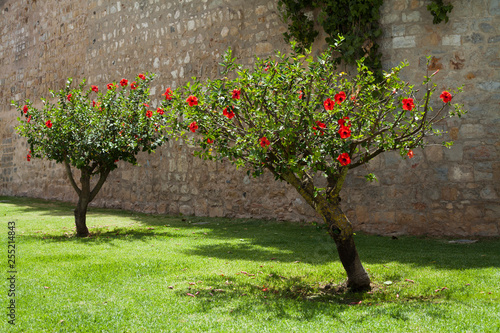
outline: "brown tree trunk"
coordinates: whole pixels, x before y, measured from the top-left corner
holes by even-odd
[[[360,260],[354,241],[352,225],[351,224],[341,209],[338,202],[336,203],[328,203],[326,207],[323,206],[319,211],[328,227],[329,233],[334,240],[336,245],[340,260],[347,273],[348,278],[347,283],[348,288],[353,291],[361,291],[370,290],[370,279]]]
[[[89,235],[89,231],[86,225],[86,217],[88,205],[91,200],[90,180],[91,176],[89,169],[83,168],[81,170],[80,184],[81,182],[81,190],[79,194],[79,198],[78,203],[74,211],[76,229],[78,237],[86,237]]]
[[[86,237],[89,235],[89,231],[86,225],[86,216],[88,204],[88,200],[83,199],[80,195],[79,201],[74,211],[76,229],[77,237]]]
[[[67,158],[64,162],[69,180],[79,197],[79,201],[74,211],[76,230],[78,237],[86,237],[90,234],[86,224],[86,217],[88,205],[95,197],[101,188],[110,172],[110,168],[104,168],[99,172],[100,178],[92,191],[90,181],[92,174],[92,170],[95,168],[85,167],[80,169],[81,173],[80,181],[81,185],[80,189],[74,180],[70,165]]]
[[[329,233],[336,243],[338,253],[342,264],[347,273],[347,286],[354,291],[359,291],[370,290],[370,279],[366,271],[362,265],[354,243],[352,226],[340,207],[340,201],[339,194],[348,171],[348,168],[344,168],[339,178],[331,182],[333,190],[328,198],[320,196],[314,196],[314,186],[312,180],[305,182],[301,181],[292,171],[279,175],[295,188],[311,207],[315,209],[323,218],[328,227]]]

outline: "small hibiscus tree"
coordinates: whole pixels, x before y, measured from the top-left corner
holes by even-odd
[[[239,167],[245,167],[255,176],[261,175],[267,168],[277,179],[288,182],[323,219],[330,235],[336,243],[339,256],[348,276],[347,285],[354,290],[370,289],[370,279],[361,262],[354,243],[352,225],[340,207],[342,187],[349,171],[364,164],[385,151],[398,150],[404,159],[413,156],[412,148],[425,146],[424,136],[440,133],[433,129],[433,125],[448,115],[460,115],[462,110],[459,104],[450,105],[452,95],[446,91],[441,94],[441,101],[432,98],[436,88],[431,82],[432,75],[425,78],[424,89],[418,90],[398,77],[405,63],[385,73],[382,82],[360,62],[355,76],[336,72],[333,48],[316,59],[297,55],[291,56],[280,54],[264,60],[257,59],[253,69],[246,69],[236,64],[229,50],[223,58],[224,78],[203,82],[193,81],[173,92],[165,107],[171,109],[168,122],[175,135],[192,140],[199,149],[194,153],[203,158],[213,160],[227,159]],[[326,177],[326,186],[321,188],[315,180],[319,176]],[[434,111],[432,105],[438,106]],[[366,178],[373,179],[371,174]]]
[[[119,159],[137,165],[137,154],[141,151],[151,153],[166,140],[164,133],[165,116],[162,108],[152,111],[148,104],[150,100],[148,87],[154,75],[140,74],[133,83],[124,78],[118,83],[110,83],[103,89],[93,85],[86,89],[85,80],[72,89],[72,79],[68,79],[66,87],[56,93],[51,90],[52,100],[42,98],[43,108],[37,109],[29,99],[23,104],[13,102],[21,115],[18,119],[20,123],[16,129],[20,135],[26,137],[30,148],[27,157],[28,162],[33,157],[49,159],[64,164],[68,178],[79,198],[74,212],[77,236],[89,236],[89,231],[86,225],[86,216],[88,205],[96,196],[112,170],[116,169]],[[73,174],[74,168],[80,171],[80,185],[78,185]],[[56,104],[51,102],[57,100]]]

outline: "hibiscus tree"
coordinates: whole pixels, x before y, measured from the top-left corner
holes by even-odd
[[[424,89],[417,91],[397,76],[405,63],[385,73],[382,81],[375,80],[374,75],[360,62],[355,76],[337,72],[331,49],[314,61],[311,57],[278,55],[264,60],[257,59],[253,69],[246,69],[236,64],[229,50],[223,58],[224,78],[203,82],[193,81],[175,91],[165,107],[172,109],[168,122],[175,135],[190,139],[199,147],[194,155],[213,160],[227,159],[239,167],[245,167],[255,176],[259,176],[267,169],[279,180],[287,181],[323,219],[330,235],[335,242],[341,262],[347,273],[347,286],[354,290],[370,289],[370,279],[361,262],[354,243],[352,225],[340,207],[340,193],[348,172],[366,163],[384,151],[398,150],[405,159],[413,156],[412,148],[425,146],[424,136],[437,133],[431,126],[449,114],[461,115],[461,105],[450,106],[451,97],[444,93],[443,101],[431,99],[436,88],[431,82],[432,75],[425,78]],[[315,179],[319,176],[326,177],[326,187],[320,187]],[[194,96],[197,101],[196,105],[190,102]],[[235,115],[227,117],[228,109]],[[374,179],[370,173],[366,178]]]
[[[69,181],[79,197],[77,205],[74,211],[77,236],[88,236],[89,232],[86,223],[86,216],[88,205],[97,195],[111,171],[115,169],[119,160],[137,164],[137,155],[140,151],[151,152],[165,141],[164,130],[165,117],[163,111],[152,112],[149,108],[149,84],[154,76],[141,74],[129,85],[128,79],[123,79],[116,83],[109,83],[103,90],[93,84],[90,88],[85,88],[85,80],[75,88],[71,88],[72,79],[68,80],[65,88],[56,93],[51,91],[52,100],[42,99],[42,106],[39,110],[29,100],[23,105],[13,103],[21,114],[20,125],[16,128],[19,134],[27,138],[30,149],[27,158],[28,163],[34,157],[43,158],[64,164]],[[79,185],[73,174],[75,168],[80,170]],[[57,98],[57,104],[52,104]]]

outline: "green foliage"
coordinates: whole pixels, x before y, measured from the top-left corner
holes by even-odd
[[[438,24],[444,20],[446,24],[448,22],[449,18],[447,14],[451,12],[453,8],[453,4],[445,5],[442,0],[432,0],[430,4],[427,7],[427,8],[433,16],[433,24]]]
[[[72,216],[69,204],[29,198],[0,196],[0,215],[4,221],[16,221],[18,275],[16,287],[16,326],[9,325],[5,317],[0,323],[0,331],[33,333],[48,332],[371,332],[498,332],[500,307],[500,242],[496,240],[483,240],[473,244],[450,244],[444,240],[404,237],[392,241],[391,237],[370,236],[359,233],[355,238],[375,287],[371,293],[357,294],[335,290],[345,279],[340,261],[333,254],[335,247],[324,230],[308,224],[256,220],[198,217],[185,218],[97,208],[88,214],[88,222],[93,234],[90,238],[76,238],[70,227]],[[0,239],[0,248],[7,249],[7,228],[3,227]],[[1,270],[8,272],[7,260],[3,260]],[[4,291],[9,289],[9,281],[4,278]]]
[[[149,108],[149,85],[154,75],[136,77],[136,89],[132,89],[132,82],[123,86],[117,83],[107,85],[112,89],[85,87],[85,80],[72,89],[72,79],[68,79],[66,87],[56,93],[51,90],[51,99],[42,98],[43,107],[38,110],[30,100],[26,101],[25,106],[13,102],[22,116],[18,118],[20,124],[16,129],[20,135],[26,137],[33,157],[44,158],[60,163],[68,160],[69,164],[79,169],[89,168],[96,174],[105,169],[112,170],[116,167],[116,161],[121,160],[135,164],[137,163],[136,155],[141,151],[151,152],[166,140],[163,134],[164,116]]]
[[[279,6],[283,19],[288,25],[288,32],[284,33],[285,41],[297,40],[296,51],[302,53],[311,46],[318,34],[314,27],[314,21],[304,14],[308,10],[320,9],[318,16],[318,22],[327,35],[326,42],[331,46],[340,35],[346,38],[338,49],[336,61],[338,64],[342,59],[346,64],[355,65],[357,60],[365,57],[365,65],[378,75],[381,69],[381,55],[378,51],[378,45],[375,40],[381,35],[382,31],[379,26],[379,9],[384,0],[309,0],[305,1],[287,0],[279,0]]]
[[[328,180],[327,188],[317,188],[311,196],[337,195],[347,171],[364,164],[384,151],[397,150],[404,156],[413,148],[425,146],[424,136],[434,134],[432,125],[446,116],[448,109],[452,115],[459,115],[463,112],[459,104],[452,105],[431,99],[436,88],[431,82],[433,74],[425,78],[425,86],[416,88],[399,78],[400,71],[407,65],[402,64],[383,74],[383,81],[377,81],[373,73],[360,61],[356,75],[336,72],[336,62],[331,49],[316,60],[302,55],[289,56],[278,53],[274,58],[256,59],[254,68],[250,70],[236,64],[229,50],[224,57],[222,65],[225,69],[223,78],[202,83],[196,80],[176,91],[170,107],[174,110],[168,121],[175,135],[190,139],[200,149],[194,153],[203,158],[212,160],[227,159],[238,166],[244,166],[252,170],[254,176],[258,176],[267,168],[279,179],[288,181],[290,172],[303,182],[311,181],[316,173],[321,172]],[[198,104],[190,107],[185,101],[188,96],[197,96]],[[192,123],[197,124],[196,135],[186,136]],[[403,101],[411,100],[414,107],[404,110]],[[240,91],[240,99],[233,98],[233,90]],[[234,117],[223,116],[228,110],[233,110]],[[341,163],[342,155],[351,159]],[[432,110],[434,103],[438,105],[437,111]],[[327,108],[328,99],[334,105]],[[336,101],[344,93],[344,100]]]

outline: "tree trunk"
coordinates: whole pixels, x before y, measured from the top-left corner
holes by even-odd
[[[348,288],[354,291],[361,291],[370,290],[370,279],[360,260],[354,241],[352,226],[342,210],[338,202],[334,203],[329,202],[326,207],[322,207],[318,210],[325,222],[328,226],[329,234],[335,241],[340,260],[347,273],[348,278],[347,283]]]
[[[86,237],[89,235],[89,231],[86,225],[86,216],[88,204],[88,200],[83,199],[80,195],[79,201],[74,211],[75,221],[77,236],[78,237]]]
[[[88,205],[95,197],[100,190],[110,172],[110,169],[105,167],[99,172],[100,178],[92,191],[90,182],[92,175],[92,173],[95,167],[84,167],[80,169],[81,173],[80,181],[81,185],[81,188],[78,187],[73,177],[68,158],[67,157],[64,161],[67,174],[71,184],[80,198],[74,212],[77,237],[86,237],[90,234],[86,224],[86,216]]]
[[[339,178],[332,182],[334,191],[330,195],[329,199],[319,195],[314,197],[314,186],[312,180],[307,182],[303,182],[291,171],[282,174],[279,176],[293,186],[306,201],[313,208],[322,216],[325,222],[328,227],[329,233],[336,243],[338,253],[342,264],[347,273],[348,280],[347,283],[348,288],[354,291],[359,291],[370,290],[370,278],[362,265],[354,243],[352,226],[340,207],[340,201],[339,194],[348,171],[348,168],[344,168]],[[270,168],[273,172],[275,170]]]

